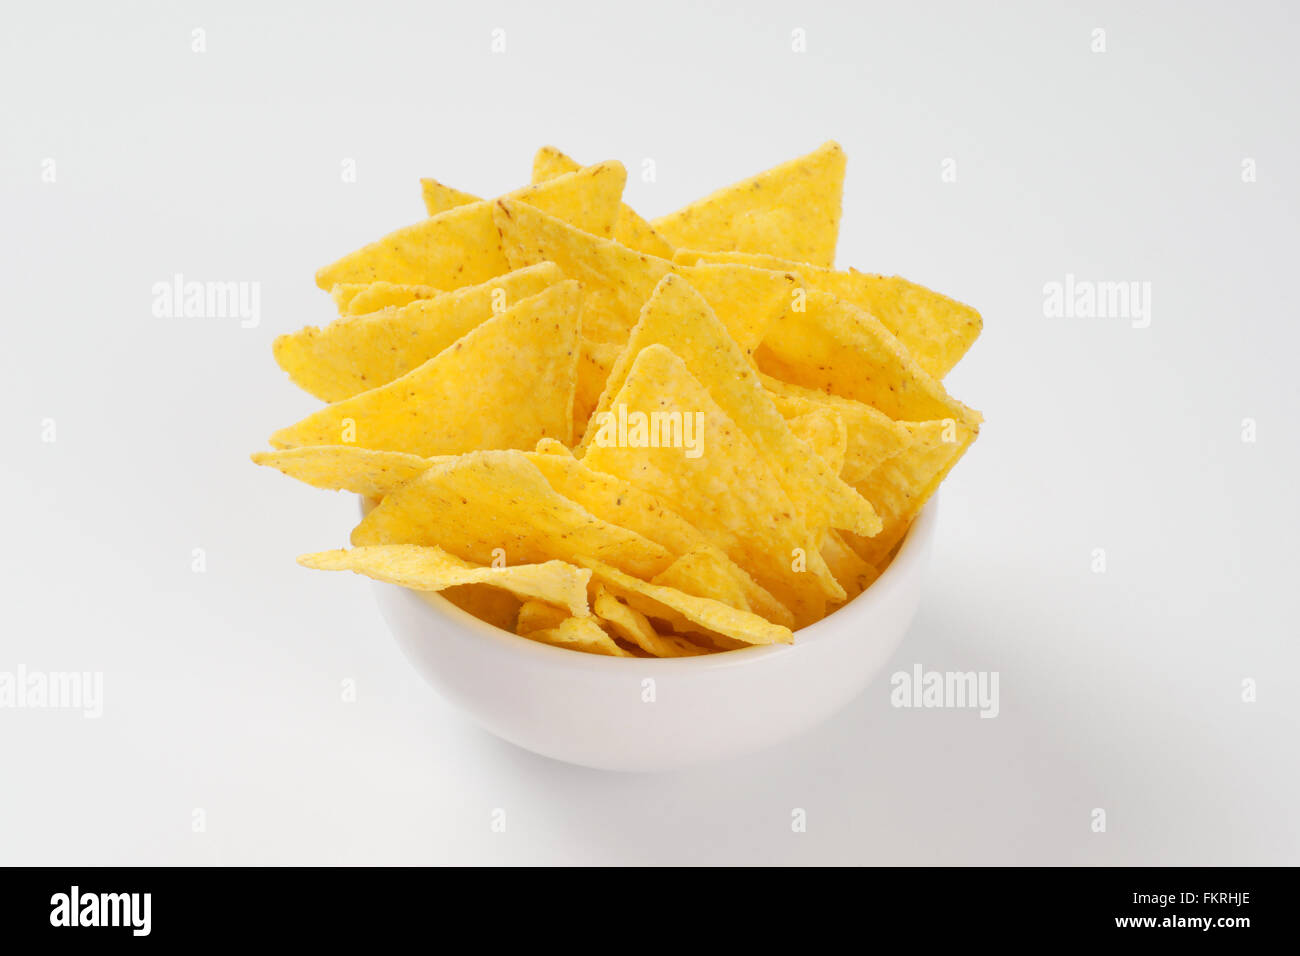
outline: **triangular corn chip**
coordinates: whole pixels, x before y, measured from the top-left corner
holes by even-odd
[[[763,253],[823,266],[833,265],[841,212],[841,200],[846,161],[842,148],[830,141],[817,150],[718,191],[671,214],[652,221],[653,228],[670,243],[679,248]]]
[[[379,451],[348,445],[324,445],[303,447],[280,451],[255,453],[251,457],[255,463],[272,467],[289,476],[321,489],[347,491],[375,499],[384,497],[420,475],[430,466],[430,459],[401,452]]]
[[[426,285],[403,284],[381,281],[370,283],[341,283],[333,287],[331,294],[341,316],[361,315],[387,308],[404,306],[417,300],[430,299],[443,294],[442,290]]]
[[[792,614],[706,538],[704,534],[669,509],[662,501],[614,476],[588,468],[559,443],[549,439],[539,443],[539,453],[526,456],[542,472],[551,488],[602,521],[630,530],[665,548],[673,556],[687,556],[690,561],[677,560],[665,570],[665,583],[695,595],[720,600],[787,626],[794,624]],[[256,453],[252,459],[319,488],[348,491],[378,500],[401,489],[433,465],[454,460],[449,457],[425,458],[398,452],[375,451],[351,446],[314,446],[285,451]]]
[[[400,229],[318,271],[317,286],[327,290],[340,283],[367,283],[380,280],[398,283],[426,284],[450,290],[481,282],[511,269],[502,250],[491,201],[454,207],[419,223]],[[604,163],[516,191],[512,196],[543,209],[598,235],[610,235],[616,218],[626,173],[620,163]]]
[[[665,259],[635,251],[619,243],[594,236],[525,203],[505,199],[497,202],[497,221],[506,255],[515,268],[547,261],[555,262],[565,275],[582,283],[584,291],[584,336],[594,341],[624,343],[644,304],[662,277],[675,272],[693,283],[746,353],[754,349],[767,331],[793,306],[793,292],[801,286],[792,274],[728,263],[677,267]]]
[[[948,418],[976,425],[982,416],[949,396],[940,383],[923,370],[896,338],[877,319],[853,305],[823,292],[808,292],[804,310],[793,309],[780,324],[773,325],[755,355],[759,369],[780,380],[870,404],[894,419],[915,421]]]
[[[900,541],[927,500],[978,435],[978,428],[950,420],[908,424],[912,431],[912,440],[907,447],[883,463],[870,475],[855,486],[876,505],[884,523],[882,532],[871,539],[847,534],[843,537],[863,559],[878,568],[884,567],[894,546]]]
[[[621,346],[611,343],[594,341],[584,336],[581,343],[580,358],[577,371],[577,382],[573,417],[575,438],[581,435],[598,402],[609,374],[622,350]]]
[[[656,233],[646,220],[624,203],[620,207],[619,217],[610,237],[630,248],[663,258],[670,258],[673,254],[673,247]],[[536,184],[579,169],[581,165],[554,147],[546,146],[538,150],[534,158],[531,181]]]
[[[458,453],[480,449],[533,448],[543,436],[569,440],[576,373],[580,295],[576,282],[565,280],[493,317],[411,372],[383,386],[326,407],[272,436],[271,445],[280,448],[343,443],[425,456]]]
[[[801,440],[823,460],[832,474],[839,476],[844,466],[847,447],[847,429],[843,419],[833,408],[822,406],[787,420],[788,427],[793,435]]]
[[[589,444],[584,462],[592,468],[618,476],[660,498],[705,535],[793,612],[800,627],[822,616],[824,599],[841,600],[845,596],[820,558],[817,542],[766,460],[735,421],[724,412],[678,356],[660,344],[641,349],[611,407],[619,412],[619,427],[611,424]],[[695,449],[659,440],[675,418],[679,436],[688,422],[703,440],[696,458],[686,453]],[[655,447],[648,447],[653,431]]]
[[[834,411],[847,428],[844,462],[840,472],[841,479],[854,485],[871,473],[879,464],[900,451],[912,440],[909,423],[895,421],[877,409],[860,402],[782,382],[765,375],[759,376],[781,414],[790,420],[805,416],[821,407]]]
[[[471,584],[485,584],[504,589],[521,598],[542,600],[564,607],[572,617],[588,615],[587,585],[592,573],[557,559],[543,563],[497,567],[476,566],[459,559],[437,547],[410,545],[378,545],[308,554],[299,557],[298,563],[306,567],[323,570],[349,570],[381,581],[420,591],[439,591],[452,586]]]
[[[811,289],[827,293],[849,302],[875,317],[899,339],[921,366],[936,379],[942,379],[967,351],[982,330],[982,318],[975,309],[906,279],[859,272],[855,270],[837,271],[772,256],[743,253],[719,253],[679,250],[674,256],[674,262],[683,265],[706,263],[736,263],[790,272],[796,275]]]
[[[672,510],[664,501],[616,476],[596,470],[577,460],[557,442],[546,440],[539,443],[538,453],[526,456],[542,473],[555,491],[581,506],[597,518],[633,531],[662,546],[675,557],[693,555],[696,562],[709,561],[710,575],[687,581],[679,574],[671,584],[689,593],[722,601],[743,609],[751,610],[779,623],[792,624],[793,618],[790,612],[711,542],[705,534]]]
[[[557,627],[572,615],[562,608],[539,600],[530,600],[522,603],[516,616],[515,631],[518,635],[524,636],[533,631]]]
[[[523,635],[529,639],[563,648],[601,655],[619,657],[635,656],[621,647],[591,617],[570,617],[556,627],[535,630]]]
[[[496,221],[505,255],[515,268],[547,261],[555,262],[565,275],[582,283],[586,300],[584,306],[584,335],[599,341],[623,342],[642,305],[660,278],[674,268],[668,260],[638,252],[615,241],[592,235],[528,203],[503,198],[495,204]]]
[[[431,178],[423,178],[421,182],[423,199],[429,216],[436,216],[450,209],[485,201],[480,197],[445,185]],[[576,171],[577,167],[569,171]]]
[[[465,612],[499,629],[514,633],[521,602],[513,593],[488,584],[465,584],[450,587],[440,591],[441,596]]]
[[[844,539],[839,532],[831,531],[822,542],[821,554],[837,580],[847,592],[847,599],[851,600],[863,592],[879,575],[876,568],[861,558]]]
[[[707,652],[681,636],[658,634],[645,615],[619,600],[603,585],[596,585],[592,606],[595,616],[619,637],[653,656],[666,658],[696,656]]]
[[[556,559],[573,562],[580,557],[592,557],[647,579],[666,569],[674,558],[665,548],[632,531],[601,520],[576,503],[556,492],[522,452],[482,451],[436,462],[417,478],[383,499],[352,532],[353,545],[408,543],[436,546],[475,564],[491,564],[502,559],[508,564],[536,563]]]
[[[772,623],[754,614],[736,609],[715,601],[689,595],[672,588],[651,584],[597,561],[585,560],[578,563],[592,571],[593,578],[630,606],[649,618],[660,618],[683,630],[696,630],[753,645],[792,643],[793,639],[790,629]]]
[[[611,411],[614,395],[622,388],[629,370],[642,348],[655,343],[666,346],[683,361],[693,376],[705,387],[723,412],[743,429],[799,511],[808,529],[817,535],[832,525],[869,536],[880,530],[880,523],[869,503],[838,477],[837,473],[794,436],[736,342],[729,335],[705,300],[680,276],[667,276],[661,281],[647,303],[625,349],[610,374],[593,418],[584,435],[583,446],[588,448],[595,437],[602,414]]]
[[[754,351],[772,326],[781,322],[785,314],[794,306],[795,294],[801,287],[796,277],[789,273],[726,263],[674,268],[674,272],[686,280],[703,298],[746,356]]]
[[[341,318],[322,328],[308,326],[296,332],[277,337],[273,344],[273,355],[295,384],[324,401],[339,401],[394,381],[439,353],[492,316],[562,280],[563,276],[555,264],[543,263],[437,296],[367,314]]]
[[[654,577],[651,583],[678,589],[687,593],[710,598],[733,607],[748,610],[756,610],[749,605],[738,582],[729,572],[734,563],[717,549],[712,547],[706,550],[694,551],[677,558],[669,568]]]

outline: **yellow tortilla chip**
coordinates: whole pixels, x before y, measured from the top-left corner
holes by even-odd
[[[319,287],[327,290],[340,283],[366,283],[383,280],[398,283],[426,284],[449,290],[480,283],[511,269],[502,249],[491,201],[458,206],[392,233],[320,270],[315,278]],[[626,172],[619,163],[604,163],[516,191],[511,196],[536,206],[599,235],[609,235],[616,220]]]
[[[538,468],[520,451],[483,451],[435,462],[422,475],[383,499],[352,532],[352,544],[417,544],[437,546],[469,562],[488,565],[503,559],[508,564],[538,563],[553,559],[575,562],[578,557],[591,557],[647,579],[666,569],[674,558],[666,549],[637,533],[602,520],[552,488]]]
[[[440,592],[441,596],[462,610],[487,623],[507,632],[514,633],[521,602],[513,593],[488,584],[464,584],[446,588]]]
[[[518,635],[524,636],[533,631],[558,627],[572,615],[566,609],[538,600],[530,600],[522,603],[518,611],[515,624],[515,630]]]
[[[505,589],[521,598],[543,600],[565,607],[573,617],[589,614],[586,587],[592,573],[557,559],[543,563],[496,567],[475,566],[436,547],[397,544],[360,547],[349,550],[336,550],[300,556],[298,562],[305,567],[323,570],[347,570],[382,581],[421,591],[439,591],[452,586],[470,584],[486,584]]]
[[[652,221],[651,226],[672,245],[681,248],[762,253],[823,266],[833,266],[841,212],[841,200],[846,160],[838,143],[829,142],[812,152],[718,191],[671,214]]]
[[[808,292],[804,311],[792,310],[779,325],[774,325],[755,354],[759,369],[777,379],[870,404],[894,419],[919,421],[946,417],[976,425],[981,419],[979,414],[949,396],[940,383],[924,371],[893,335],[878,320],[853,305],[822,292]]]
[[[305,446],[282,451],[254,453],[251,457],[256,464],[272,467],[289,476],[321,489],[349,491],[373,499],[379,499],[401,487],[418,476],[429,467],[429,459],[400,452],[379,451],[347,445]]]
[[[415,370],[381,387],[328,406],[272,436],[271,443],[277,449],[340,443],[427,456],[497,448],[533,448],[543,436],[570,440],[578,347],[580,293],[575,282],[564,281],[484,322]]]
[[[430,299],[443,294],[442,290],[426,285],[393,283],[380,281],[366,284],[358,283],[341,283],[333,287],[331,294],[337,306],[340,315],[361,315],[392,307],[400,307],[418,300]]]
[[[273,355],[295,384],[324,401],[339,401],[386,384],[410,372],[457,341],[492,316],[544,290],[564,279],[556,265],[544,262],[438,296],[373,313],[341,318],[322,328],[310,327],[274,339]]]
[[[546,440],[538,444],[538,453],[526,456],[542,473],[555,491],[584,508],[599,519],[632,531],[660,545],[675,557],[690,555],[711,556],[712,574],[689,583],[679,575],[672,584],[692,594],[723,601],[760,614],[779,623],[789,625],[794,622],[791,613],[719,549],[698,529],[654,495],[633,486],[623,479],[594,469],[575,459],[570,452],[557,442]]]
[[[788,420],[790,432],[802,441],[824,461],[832,474],[840,475],[844,465],[847,447],[847,429],[843,419],[833,408],[822,406]]]
[[[801,285],[792,274],[728,263],[677,267],[665,259],[635,251],[619,243],[591,235],[536,208],[506,199],[497,203],[497,221],[506,255],[515,268],[547,261],[555,262],[565,275],[581,282],[585,293],[583,336],[594,341],[623,344],[658,282],[668,273],[678,273],[694,285],[745,353],[753,351],[767,331],[792,307],[794,290]]]
[[[839,532],[831,531],[823,540],[821,553],[836,579],[843,587],[847,595],[847,600],[851,600],[860,594],[875,581],[879,574],[875,567],[863,560],[844,539]]]
[[[759,376],[781,414],[791,421],[821,408],[832,410],[846,426],[846,441],[843,465],[840,472],[841,478],[850,484],[855,484],[865,478],[881,463],[899,452],[912,441],[909,423],[895,421],[877,409],[860,402],[782,382],[765,375]]]
[[[769,622],[755,614],[730,607],[719,602],[686,594],[675,589],[648,583],[597,561],[585,560],[578,563],[592,571],[593,579],[647,617],[664,619],[683,629],[694,629],[755,645],[793,642],[790,629]]]
[[[697,656],[707,651],[678,635],[658,635],[646,616],[619,600],[604,585],[597,585],[592,606],[595,616],[619,637],[643,650],[652,656],[666,658]]]
[[[820,558],[817,543],[769,465],[738,424],[723,411],[677,355],[657,343],[641,350],[610,407],[618,412],[618,425],[607,423],[589,445],[583,462],[594,469],[616,475],[664,500],[793,612],[798,627],[822,616],[825,599],[840,600],[845,596]],[[690,457],[691,444],[664,440],[675,419],[679,436],[687,423],[702,441],[698,457]],[[654,431],[658,447],[649,446]]]
[[[599,655],[619,657],[630,657],[634,655],[618,645],[591,617],[570,617],[556,627],[535,630],[523,635],[529,639],[555,646]]]
[[[448,210],[484,201],[481,197],[447,186],[431,178],[423,178],[421,182],[423,200],[429,216],[435,216]]]
[[[632,249],[667,259],[673,255],[673,247],[655,232],[646,220],[624,203],[620,207],[619,217],[610,237]],[[539,183],[582,168],[578,163],[554,147],[546,146],[538,150],[534,158],[532,173],[532,183]]]
[[[577,374],[573,422],[575,439],[584,432],[591,415],[594,411],[609,374],[621,351],[621,347],[610,343],[593,341],[583,336]]]
[[[837,474],[793,434],[741,350],[700,295],[680,276],[667,276],[657,285],[610,376],[582,442],[585,449],[600,433],[599,422],[613,407],[613,400],[642,348],[658,343],[672,350],[728,417],[743,429],[786,492],[809,530],[818,535],[831,525],[871,536],[882,526],[870,503],[839,478]]]
[[[913,520],[930,496],[977,437],[978,428],[950,419],[920,423],[908,423],[912,431],[912,440],[907,447],[883,463],[856,487],[876,505],[884,523],[884,530],[874,538],[866,538],[847,534],[843,537],[863,559],[878,568],[885,566],[893,549],[903,537]]]
[[[942,379],[967,351],[982,330],[982,318],[975,309],[906,279],[859,272],[855,270],[838,271],[771,256],[746,253],[679,250],[674,256],[674,263],[686,265],[705,263],[740,263],[766,269],[783,270],[795,274],[811,289],[831,294],[856,306],[875,317],[896,336],[924,370],[937,379]]]
[[[678,558],[664,571],[654,577],[651,583],[677,589],[686,593],[709,598],[739,609],[755,610],[749,603],[738,580],[730,573],[734,563],[716,548],[691,552]]]
[[[668,260],[633,250],[617,242],[592,235],[530,204],[504,199],[495,204],[495,214],[502,245],[509,262],[516,268],[547,261],[556,263],[565,275],[581,283],[586,297],[584,305],[584,335],[598,341],[622,342],[636,315],[660,277],[673,269]]]
[[[792,307],[795,293],[801,286],[796,277],[789,273],[731,264],[707,264],[699,266],[677,267],[673,270],[702,296],[742,352],[747,356],[754,351],[772,326],[779,323]]]

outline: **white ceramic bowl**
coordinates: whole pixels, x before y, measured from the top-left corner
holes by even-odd
[[[495,735],[531,751],[574,764],[619,771],[666,770],[738,755],[785,741],[821,723],[861,692],[896,649],[916,612],[936,522],[938,504],[933,498],[914,523],[893,562],[865,593],[823,620],[796,633],[794,645],[759,647],[685,659],[610,658],[561,649],[519,637],[482,622],[439,596],[374,582],[382,614],[407,657],[436,690]]]

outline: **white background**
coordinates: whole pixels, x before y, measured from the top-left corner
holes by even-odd
[[[0,863],[1300,863],[1297,638],[1297,400],[1298,30],[1285,4],[736,4],[676,4],[328,4],[30,4],[9,12],[0,39],[0,260],[4,267],[0,486],[9,504],[1,550],[0,667],[104,672],[104,715],[0,709]],[[480,732],[423,685],[386,632],[363,580],[298,569],[295,554],[344,545],[356,505],[250,465],[246,455],[316,405],[289,385],[270,357],[273,336],[332,316],[313,270],[358,245],[422,216],[419,175],[491,196],[524,183],[535,147],[551,142],[586,162],[620,157],[629,167],[628,201],[651,216],[834,138],[850,156],[839,263],[911,277],[979,307],[986,331],[947,384],[988,418],[981,438],[947,483],[929,586],[913,629],[883,675],[836,719],[794,743],[725,765],[659,776],[609,775],[539,759]],[[887,673],[919,664],[937,670],[998,670],[1002,714],[891,709]],[[189,279],[260,282],[262,320],[154,318],[151,287],[179,272]],[[1043,285],[1065,278],[1151,282],[1152,321],[1044,318]],[[492,809],[507,809],[507,832],[490,832]],[[807,810],[807,833],[790,832],[794,807]],[[1091,832],[1092,809],[1106,809],[1107,833]],[[506,53],[490,52],[493,28],[505,29]],[[944,159],[956,159],[957,182],[940,181]],[[1105,548],[1107,572],[1092,573],[1093,549]],[[192,573],[193,549],[205,549],[207,573]],[[807,53],[790,50],[794,29],[806,30]],[[1244,418],[1257,421],[1257,442],[1242,442]],[[206,30],[206,53],[192,52],[193,29]]]

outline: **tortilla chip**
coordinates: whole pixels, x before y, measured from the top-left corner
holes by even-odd
[[[841,212],[841,200],[846,160],[840,145],[830,141],[813,152],[718,191],[671,214],[652,221],[651,226],[672,245],[681,248],[762,253],[827,267],[833,265]]]
[[[694,551],[677,558],[669,568],[654,577],[651,583],[677,589],[686,593],[709,598],[739,609],[755,610],[748,602],[739,581],[730,573],[734,563],[717,549],[712,547],[706,550]]]
[[[448,290],[479,283],[510,270],[493,217],[493,203],[483,202],[459,206],[397,231],[346,256],[316,273],[317,286],[327,290],[340,283],[368,283],[376,281],[433,285]],[[516,191],[511,196],[536,206],[599,235],[609,235],[616,220],[626,172],[619,163],[604,163]]]
[[[535,630],[523,635],[529,639],[555,646],[599,655],[619,657],[635,656],[621,647],[590,617],[570,617],[556,627]]]
[[[651,584],[597,561],[585,560],[578,563],[592,571],[594,580],[605,586],[610,592],[647,617],[668,620],[676,628],[697,630],[754,645],[793,643],[791,630],[767,621],[757,615],[730,607],[719,602],[689,595],[672,588]]]
[[[321,489],[349,491],[373,499],[381,499],[417,477],[429,467],[430,460],[419,456],[398,452],[379,451],[347,445],[304,446],[282,451],[254,453],[251,457],[255,463],[272,467],[291,477]]]
[[[422,178],[421,183],[423,200],[429,216],[435,216],[448,210],[484,201],[481,197],[445,185],[431,178]]]
[[[470,584],[485,584],[504,589],[521,598],[542,600],[565,607],[573,617],[589,614],[586,588],[592,573],[557,559],[543,563],[496,567],[477,566],[459,559],[437,547],[398,544],[360,547],[348,551],[336,550],[299,556],[298,563],[305,567],[323,570],[348,570],[385,582],[420,591],[439,591],[452,586]]]
[[[272,436],[271,445],[280,448],[346,443],[379,450],[399,451],[422,456],[453,454],[480,449],[533,448],[543,436],[570,440],[578,348],[580,293],[576,282],[563,281],[493,317],[414,370],[385,385],[328,406]]]
[[[369,314],[341,318],[322,328],[308,327],[276,338],[272,348],[276,360],[298,386],[325,401],[339,401],[394,381],[434,357],[495,314],[542,291],[564,278],[556,265],[545,262],[435,297]]]
[[[674,256],[674,262],[683,265],[706,263],[735,263],[791,272],[797,276],[811,289],[831,294],[856,306],[875,317],[892,332],[925,370],[936,379],[942,379],[967,351],[982,330],[982,318],[975,309],[906,279],[859,272],[855,270],[838,271],[771,256],[746,253],[679,250]]]
[[[628,371],[642,349],[651,344],[663,344],[677,355],[730,420],[738,424],[757,449],[813,534],[818,536],[828,527],[842,527],[868,536],[877,532],[881,525],[871,505],[793,434],[743,353],[701,296],[681,277],[667,276],[661,281],[643,311],[625,349],[610,374],[595,414],[583,438],[584,449],[595,439],[602,414],[612,410],[614,395],[622,388]]]
[[[754,351],[772,326],[781,322],[792,307],[795,291],[802,286],[795,276],[789,273],[731,264],[709,264],[700,266],[676,267],[674,272],[686,280],[695,291],[699,293],[746,356]]]
[[[530,600],[522,603],[517,614],[514,631],[520,636],[524,636],[533,631],[558,627],[567,619],[572,616],[568,611],[556,605],[537,600]]]
[[[634,250],[667,259],[673,255],[673,247],[656,233],[646,220],[624,203],[620,207],[618,220],[614,227],[611,238]],[[536,184],[582,168],[578,163],[554,147],[544,146],[535,154],[532,171],[532,182]]]
[[[665,548],[634,532],[602,520],[556,491],[522,451],[482,451],[436,462],[417,478],[383,499],[352,532],[353,545],[416,544],[437,546],[466,561],[486,565],[502,559],[513,565],[591,557],[647,579],[666,569],[674,558]]]
[[[804,311],[792,310],[781,324],[773,326],[754,356],[760,370],[780,380],[866,403],[897,420],[921,421],[947,417],[977,425],[982,416],[949,396],[941,384],[923,370],[894,336],[877,319],[853,305],[823,292],[808,292]]]
[[[592,235],[532,205],[503,198],[495,204],[496,221],[507,260],[516,268],[547,261],[556,263],[565,275],[582,283],[585,296],[584,311],[584,335],[597,341],[622,342],[636,315],[660,277],[673,269],[668,260],[635,251],[617,242]]]
[[[837,531],[831,531],[822,542],[821,554],[837,580],[843,587],[847,595],[847,600],[851,600],[860,594],[880,575],[876,568],[861,558]]]
[[[847,447],[847,430],[844,420],[834,409],[823,406],[787,420],[787,424],[792,434],[802,441],[824,461],[832,474],[839,476],[844,466]]]
[[[583,336],[578,367],[573,419],[575,439],[584,433],[591,415],[594,411],[609,374],[622,348],[611,343],[593,341]]]
[[[646,616],[619,600],[603,585],[597,585],[592,606],[595,616],[619,637],[655,657],[667,658],[697,656],[708,651],[682,637],[674,635],[658,635]]]
[[[391,307],[400,307],[418,300],[430,299],[443,294],[442,290],[426,285],[401,284],[381,281],[367,284],[357,283],[342,283],[334,286],[331,293],[341,316],[351,316],[367,314]]]
[[[583,461],[591,468],[613,474],[658,497],[699,530],[792,611],[799,627],[822,616],[825,599],[842,600],[844,595],[820,557],[816,541],[768,463],[739,426],[715,402],[678,356],[662,345],[653,344],[641,350],[610,407],[625,410],[629,424],[635,415],[681,416],[680,422],[690,421],[704,441],[698,457],[689,457],[687,447],[644,447],[646,435],[621,434],[612,426],[591,441]]]
[[[521,606],[520,600],[510,592],[488,584],[464,584],[446,588],[440,592],[441,596],[465,612],[491,625],[514,634],[517,617]]]
[[[639,317],[640,311],[663,276],[675,272],[693,283],[746,353],[756,348],[763,336],[792,306],[793,290],[801,286],[792,274],[734,264],[712,264],[695,267],[675,267],[668,261],[592,235],[528,205],[507,200],[497,202],[497,221],[506,255],[515,268],[547,261],[555,262],[565,275],[581,282],[585,294],[583,336],[594,341],[622,344]]]
[[[793,618],[790,612],[711,542],[700,530],[675,512],[656,496],[633,486],[623,479],[589,467],[586,463],[577,461],[561,444],[549,440],[538,443],[538,453],[526,456],[542,473],[555,491],[584,508],[599,519],[632,531],[660,545],[675,557],[710,554],[712,574],[690,583],[678,576],[672,584],[689,593],[726,602],[743,609],[751,610],[779,623],[792,624]]]
[[[843,466],[840,471],[840,477],[851,485],[861,481],[883,462],[911,443],[912,437],[909,423],[895,421],[877,409],[860,402],[782,382],[765,375],[759,377],[783,416],[791,421],[821,408],[832,410],[846,426],[846,441]]]
[[[904,536],[912,521],[955,464],[978,436],[978,428],[951,420],[907,424],[912,431],[912,440],[907,447],[883,463],[856,487],[876,505],[884,523],[883,531],[872,539],[846,534],[844,539],[865,561],[882,570],[887,564],[893,549]]]

